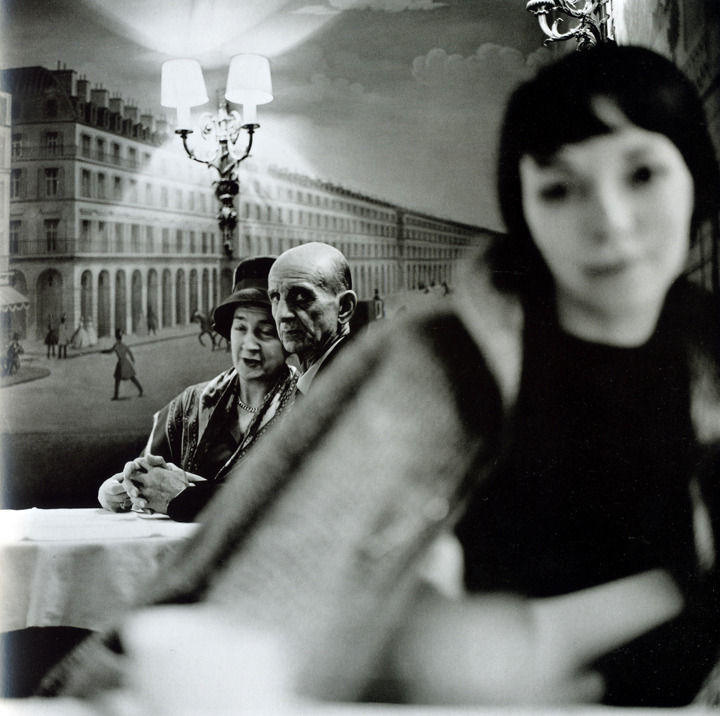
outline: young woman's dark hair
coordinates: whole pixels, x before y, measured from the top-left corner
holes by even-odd
[[[497,186],[500,209],[508,233],[489,257],[495,270],[495,282],[499,288],[514,289],[523,293],[553,286],[548,271],[533,241],[524,217],[519,169],[520,157],[528,155],[541,162],[548,159],[564,145],[577,143],[614,130],[594,112],[594,99],[604,96],[612,100],[628,120],[640,128],[665,135],[674,143],[683,157],[694,180],[695,200],[691,241],[702,222],[716,216],[720,202],[720,175],[713,145],[708,134],[704,112],[695,87],[671,61],[646,48],[608,44],[587,51],[570,53],[551,65],[542,68],[535,77],[517,88],[509,100],[501,132],[498,163]]]

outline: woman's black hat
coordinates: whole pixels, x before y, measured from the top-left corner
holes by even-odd
[[[236,308],[240,305],[253,305],[270,310],[270,302],[267,294],[269,270],[275,261],[275,256],[260,256],[245,259],[236,267],[233,280],[233,292],[218,305],[213,314],[214,330],[226,339],[230,340],[230,330]]]

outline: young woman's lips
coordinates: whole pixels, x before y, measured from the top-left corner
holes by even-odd
[[[256,368],[260,366],[260,361],[256,359],[244,358],[243,359],[243,363],[250,368]]]
[[[631,266],[630,262],[624,261],[616,262],[593,266],[589,266],[585,268],[585,274],[592,278],[610,278],[618,276],[625,272]]]

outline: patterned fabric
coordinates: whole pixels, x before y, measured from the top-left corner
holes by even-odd
[[[210,381],[190,386],[154,416],[153,427],[144,452],[161,456],[185,470],[210,480],[219,481],[223,479],[231,465],[240,460],[259,437],[264,434],[292,401],[298,377],[297,371],[291,367],[285,366],[279,378],[269,393],[234,451],[217,463],[217,453],[214,449],[216,438],[229,430],[229,426],[237,424],[237,410],[236,405],[240,392],[239,378],[235,369],[229,369]]]

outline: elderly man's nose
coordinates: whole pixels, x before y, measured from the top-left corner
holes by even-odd
[[[294,316],[287,303],[283,298],[280,298],[274,306],[274,315],[276,319],[284,320],[288,320]]]

